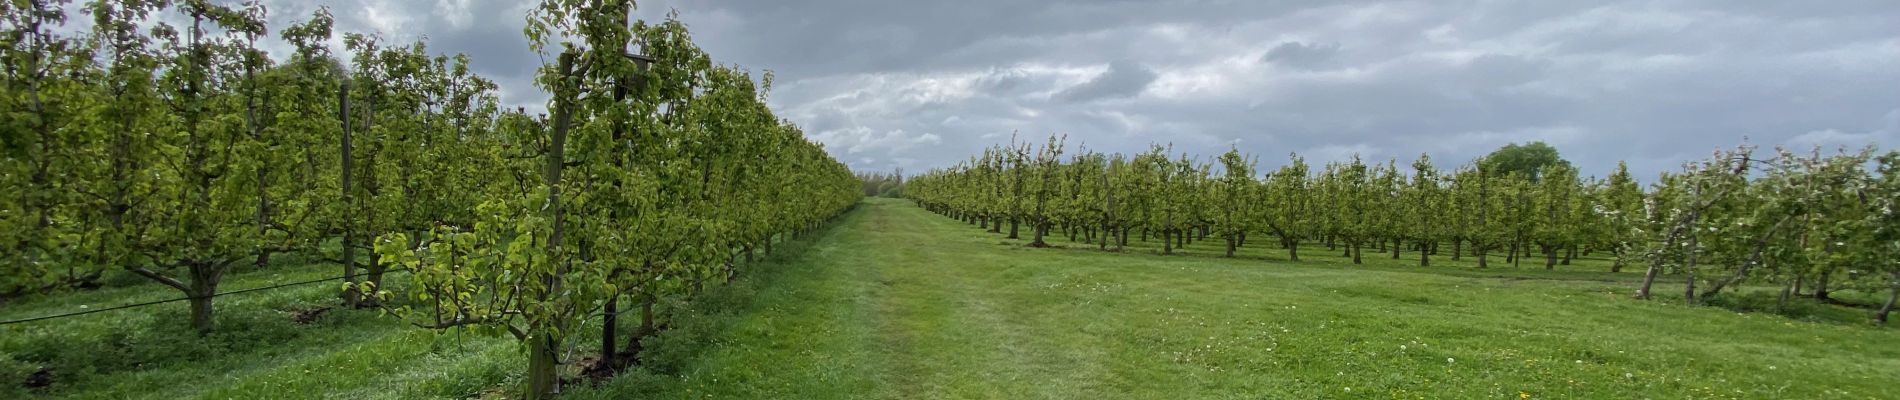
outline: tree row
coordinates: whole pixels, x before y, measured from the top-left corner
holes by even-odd
[[[6,72],[0,103],[0,187],[0,246],[4,255],[0,297],[98,284],[105,273],[133,273],[174,288],[190,298],[191,324],[201,332],[214,329],[212,300],[222,276],[235,269],[267,266],[274,254],[335,263],[346,278],[339,300],[351,306],[380,307],[419,327],[473,329],[518,337],[529,355],[529,396],[553,393],[555,364],[583,320],[605,317],[603,353],[611,361],[620,339],[630,345],[655,330],[655,306],[686,298],[737,273],[737,265],[792,235],[811,230],[855,204],[864,189],[853,174],[765,104],[773,77],[714,62],[676,19],[653,23],[631,19],[632,1],[544,0],[527,18],[533,49],[551,57],[535,84],[552,95],[545,115],[498,107],[496,83],[471,72],[467,56],[432,54],[423,42],[393,44],[373,35],[343,33],[347,60],[327,45],[336,36],[327,10],[272,33],[261,2],[227,6],[205,1],[103,0],[78,6],[52,0],[0,3],[0,58]],[[614,332],[623,301],[640,310],[639,330]],[[91,19],[89,31],[73,32],[63,20],[74,8]],[[289,54],[267,54],[259,44],[274,34],[293,47]],[[410,272],[405,284],[385,284],[385,275],[398,269]]]
[[[1262,171],[1255,158],[1235,150],[1204,160],[1157,146],[1137,155],[1105,154],[1085,150],[1065,157],[1064,138],[1052,137],[1047,142],[998,145],[953,167],[931,171],[906,181],[904,194],[929,210],[1017,239],[1027,228],[1031,246],[1046,246],[1049,235],[1066,234],[1070,240],[1120,251],[1133,235],[1143,242],[1158,238],[1164,255],[1199,240],[1215,240],[1231,258],[1239,248],[1262,245],[1283,249],[1288,260],[1299,261],[1303,246],[1321,246],[1359,264],[1369,249],[1397,259],[1409,251],[1421,267],[1430,265],[1434,257],[1475,258],[1477,268],[1489,268],[1498,255],[1513,266],[1530,259],[1550,270],[1586,254],[1603,254],[1614,273],[1634,264],[1647,271],[1636,296],[1646,299],[1659,275],[1682,277],[1686,285],[1685,297],[1691,304],[1747,283],[1780,286],[1782,303],[1806,290],[1815,298],[1828,299],[1830,291],[1848,289],[1887,294],[1875,317],[1882,322],[1900,294],[1900,224],[1893,204],[1900,195],[1900,152],[1876,156],[1875,150],[1797,153],[1782,148],[1764,156],[1748,145],[1720,152],[1661,175],[1645,189],[1621,163],[1604,179],[1584,176],[1545,144],[1512,145],[1449,170],[1439,168],[1426,154],[1403,166],[1395,160],[1369,163],[1357,157],[1314,167],[1295,153],[1278,169]]]

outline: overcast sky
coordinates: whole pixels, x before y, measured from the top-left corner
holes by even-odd
[[[1900,146],[1900,0],[1753,1],[1374,1],[1302,2],[1261,0],[1089,1],[673,0],[640,2],[640,16],[655,20],[674,8],[715,60],[778,73],[771,105],[853,168],[922,170],[948,166],[1016,133],[1036,141],[1054,133],[1101,151],[1136,152],[1155,142],[1207,158],[1234,146],[1260,157],[1263,168],[1281,165],[1290,151],[1319,163],[1351,156],[1407,161],[1426,151],[1442,166],[1456,166],[1507,143],[1540,140],[1553,144],[1588,175],[1604,175],[1621,159],[1643,177],[1745,140],[1759,145]],[[329,4],[342,30],[380,33],[398,41],[427,36],[432,50],[471,54],[477,71],[502,83],[504,102],[539,108],[547,98],[528,82],[541,59],[529,51],[520,31],[529,1],[435,0],[270,0],[273,31],[303,17],[318,4]]]

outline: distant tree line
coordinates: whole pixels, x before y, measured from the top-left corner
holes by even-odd
[[[1358,157],[1315,167],[1296,154],[1277,170],[1258,171],[1256,158],[1234,150],[1205,161],[1159,146],[1135,155],[1082,152],[1066,157],[1062,137],[1045,142],[998,145],[958,165],[915,176],[905,186],[905,195],[930,210],[1015,239],[1027,228],[1031,246],[1044,246],[1054,233],[1104,249],[1120,249],[1131,240],[1159,239],[1164,255],[1197,240],[1217,240],[1231,258],[1236,249],[1266,241],[1297,262],[1304,246],[1321,246],[1361,264],[1367,248],[1396,259],[1409,251],[1425,267],[1436,257],[1475,258],[1478,268],[1489,268],[1497,257],[1514,266],[1533,258],[1549,269],[1589,253],[1607,253],[1613,273],[1635,265],[1646,271],[1636,297],[1650,298],[1654,281],[1665,274],[1684,279],[1684,299],[1694,304],[1746,283],[1781,285],[1781,301],[1803,293],[1822,300],[1842,288],[1889,293],[1874,319],[1884,322],[1900,293],[1900,206],[1900,152],[1796,152],[1780,148],[1765,156],[1749,145],[1723,151],[1663,174],[1646,188],[1638,184],[1622,163],[1604,179],[1583,176],[1546,143],[1513,144],[1449,170],[1440,170],[1426,154],[1403,167],[1394,160],[1369,164]]]
[[[862,185],[864,197],[902,197],[902,187],[904,183],[903,170],[899,168],[889,172],[854,172]]]

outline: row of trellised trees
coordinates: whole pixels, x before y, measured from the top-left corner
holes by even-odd
[[[1231,258],[1237,248],[1269,240],[1297,262],[1303,245],[1319,244],[1361,263],[1365,248],[1388,253],[1394,260],[1411,251],[1423,267],[1435,257],[1474,258],[1481,269],[1499,254],[1512,264],[1531,257],[1550,269],[1583,253],[1606,252],[1616,273],[1629,264],[1648,267],[1636,296],[1647,299],[1656,277],[1665,274],[1684,278],[1687,300],[1693,303],[1744,283],[1781,285],[1783,302],[1806,289],[1819,299],[1844,288],[1889,294],[1875,318],[1883,323],[1900,293],[1900,197],[1900,152],[1793,152],[1781,149],[1765,156],[1749,146],[1719,151],[1709,159],[1685,164],[1682,170],[1664,173],[1645,190],[1620,163],[1607,179],[1584,178],[1545,145],[1511,146],[1451,170],[1440,170],[1425,154],[1404,167],[1393,161],[1368,164],[1357,157],[1315,168],[1296,155],[1275,171],[1257,171],[1255,159],[1234,150],[1205,162],[1158,146],[1133,156],[1085,151],[1066,157],[1062,137],[1041,144],[1015,143],[993,147],[965,162],[910,178],[904,193],[929,210],[1017,239],[1027,228],[1031,246],[1044,246],[1055,233],[1105,249],[1125,247],[1131,237],[1160,239],[1163,254],[1197,240],[1216,240]],[[1548,161],[1526,163],[1522,158],[1539,150]]]
[[[343,61],[326,45],[333,37],[331,16],[324,10],[275,33],[294,48],[290,54],[266,55],[258,43],[271,35],[261,3],[222,6],[205,0],[101,0],[79,6],[57,0],[0,2],[0,58],[6,72],[0,103],[0,188],[1,296],[94,285],[110,271],[127,271],[173,287],[191,298],[191,324],[202,332],[213,329],[212,300],[222,276],[237,267],[266,265],[274,253],[335,262],[347,279],[341,300],[353,306],[381,306],[412,324],[434,328],[463,327],[515,335],[528,351],[530,397],[554,392],[556,356],[582,319],[606,314],[604,354],[615,352],[614,318],[623,300],[641,309],[642,322],[632,337],[653,333],[654,304],[687,296],[735,274],[735,263],[787,236],[812,230],[861,198],[858,178],[765,105],[771,74],[758,83],[744,70],[717,64],[695,46],[682,23],[634,21],[627,0],[545,0],[529,15],[527,32],[536,50],[554,57],[538,74],[537,85],[552,94],[548,116],[498,108],[495,83],[470,72],[467,57],[431,55],[422,42],[390,46],[372,35],[342,34],[351,57]],[[393,294],[382,282],[385,271],[412,270],[406,291]],[[63,19],[74,10],[91,18],[90,31],[72,32]]]

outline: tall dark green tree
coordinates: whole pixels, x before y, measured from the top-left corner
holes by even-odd
[[[1570,163],[1562,158],[1557,149],[1541,141],[1534,141],[1522,145],[1515,143],[1508,144],[1494,151],[1482,159],[1481,166],[1495,175],[1516,174],[1535,182],[1541,180],[1544,172],[1553,167],[1562,166],[1568,167]]]

